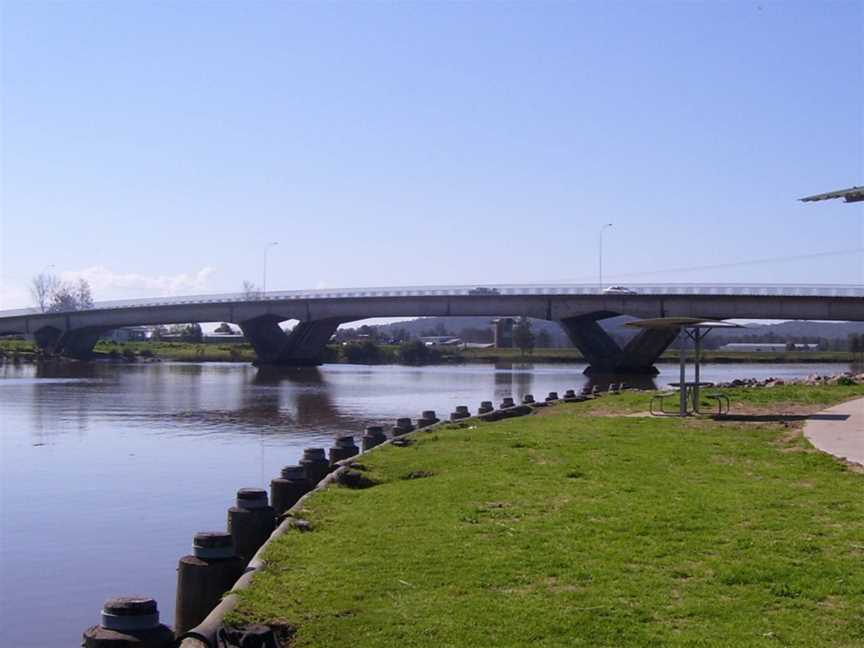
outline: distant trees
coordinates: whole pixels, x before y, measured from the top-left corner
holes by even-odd
[[[156,341],[162,340],[168,333],[168,329],[162,325],[156,325],[151,329],[150,339]]]
[[[378,327],[367,325],[361,325],[360,327],[354,328],[344,328],[338,329],[335,335],[335,342],[342,342],[359,341],[370,340],[379,343],[382,339],[382,335]]]
[[[514,325],[513,330],[513,343],[516,348],[519,348],[523,356],[527,353],[533,353],[535,345],[536,339],[532,329],[532,325],[529,319],[525,316],[521,316]]]
[[[214,331],[215,333],[228,334],[232,334],[233,330],[230,325],[226,322],[222,322]]]
[[[172,326],[169,331],[169,334],[173,336],[179,336],[181,341],[191,343],[199,343],[203,341],[203,331],[198,323],[191,323],[189,324],[177,324]]]
[[[50,305],[53,296],[60,286],[60,280],[54,275],[48,273],[42,272],[33,277],[31,281],[30,291],[34,301],[40,312],[46,312]]]
[[[391,330],[390,337],[390,342],[399,344],[405,342],[409,341],[411,338],[410,333],[403,327],[399,327]]]
[[[44,272],[32,277],[30,291],[36,306],[42,312],[63,312],[83,310],[92,308],[94,304],[90,284],[86,279],[81,278],[76,282],[62,282],[54,275]]]
[[[443,322],[439,322],[431,329],[423,330],[421,333],[421,337],[445,337],[449,335],[449,334]]]
[[[368,340],[360,342],[349,342],[342,347],[342,352],[343,356],[347,362],[355,364],[373,364],[382,362],[387,359],[385,354],[381,348],[374,341]]]
[[[203,332],[200,325],[197,323],[188,324],[181,335],[181,339],[185,342],[195,343],[199,343],[203,341]]]
[[[425,345],[421,340],[412,340],[401,344],[398,350],[398,358],[401,363],[413,365],[419,365],[437,361],[441,359],[441,354],[439,350]]]
[[[244,279],[242,291],[244,299],[249,300],[255,300],[260,299],[262,295],[262,291],[254,283]]]

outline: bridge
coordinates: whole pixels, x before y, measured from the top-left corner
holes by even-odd
[[[325,345],[341,324],[371,318],[474,316],[523,316],[559,322],[574,345],[582,352],[592,373],[655,373],[654,362],[678,335],[674,330],[643,330],[622,347],[605,332],[599,321],[622,314],[643,318],[679,316],[713,319],[747,319],[864,321],[864,288],[860,285],[631,285],[626,289],[602,289],[596,285],[541,285],[447,286],[311,290],[269,292],[265,294],[230,294],[99,302],[87,310],[41,313],[32,308],[0,312],[0,335],[20,334],[32,336],[41,349],[85,360],[102,334],[119,327],[197,322],[228,322],[238,324],[256,352],[258,365],[318,366]],[[300,321],[290,333],[283,331],[279,323],[290,320]]]

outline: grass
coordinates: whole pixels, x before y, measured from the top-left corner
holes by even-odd
[[[759,414],[786,413],[790,415],[813,413],[838,402],[864,395],[864,385],[812,385],[786,384],[763,388],[741,388],[707,389],[706,392],[720,391],[730,397],[732,414]],[[648,412],[650,399],[657,392],[629,390],[617,396],[608,396],[576,404],[565,404],[548,411],[550,415],[579,416],[586,414],[613,415],[623,415]],[[701,402],[703,411],[710,412],[716,409],[716,403],[703,398]],[[676,397],[667,400],[667,409],[674,410],[677,406]],[[541,411],[541,415],[545,416],[547,411]]]
[[[414,434],[417,443],[404,448],[386,447],[361,459],[366,474],[379,483],[370,489],[331,488],[314,496],[303,514],[312,524],[313,532],[290,531],[271,544],[266,556],[268,567],[254,579],[230,622],[262,621],[296,629],[293,646],[378,646],[864,646],[864,476],[811,449],[796,430],[779,423],[750,423],[585,415],[605,400],[625,410],[642,407],[646,393],[551,408],[543,415],[488,424],[473,423]],[[735,393],[742,405],[780,410],[789,398],[802,398],[801,390],[778,388]],[[864,393],[864,388],[816,387],[806,401],[814,408]]]

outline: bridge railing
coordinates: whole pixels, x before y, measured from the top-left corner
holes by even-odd
[[[800,285],[786,284],[771,285],[749,284],[628,284],[626,289],[619,290],[604,288],[596,284],[503,284],[491,285],[384,287],[274,291],[263,293],[229,293],[101,301],[94,303],[92,310],[103,310],[155,306],[187,305],[250,302],[328,299],[366,299],[395,297],[469,296],[473,297],[546,295],[606,295],[611,297],[648,295],[652,296],[675,295],[790,297],[864,297],[864,285],[804,284]],[[0,318],[42,313],[35,307],[0,311]]]

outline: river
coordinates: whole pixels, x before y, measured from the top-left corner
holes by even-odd
[[[145,594],[158,599],[163,622],[172,624],[176,560],[190,551],[194,532],[225,528],[226,511],[239,487],[266,486],[284,464],[295,463],[305,446],[329,446],[335,434],[361,434],[365,425],[388,423],[401,416],[417,417],[423,409],[435,409],[442,418],[462,403],[475,410],[480,401],[532,393],[536,396],[585,385],[584,365],[520,365],[504,368],[481,364],[426,367],[332,365],[267,375],[246,364],[145,363],[72,365],[50,370],[28,365],[0,364],[0,616],[4,621],[2,644],[19,648],[79,645],[82,630],[98,621],[102,601],[114,595]],[[792,377],[845,371],[847,365],[786,364],[782,365],[726,364],[703,366],[703,379],[717,381],[746,377]],[[677,365],[661,365],[661,374],[643,386],[677,380]]]

